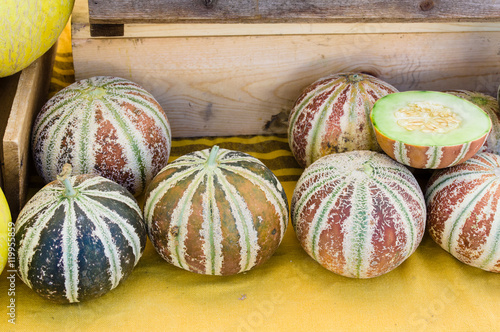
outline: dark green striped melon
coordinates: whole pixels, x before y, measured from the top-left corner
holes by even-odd
[[[333,272],[347,277],[360,278],[369,278],[379,276],[396,268],[414,252],[421,241],[425,230],[426,212],[423,194],[415,178],[407,168],[381,153],[365,150],[327,155],[319,159],[305,169],[297,184],[292,198],[291,211],[292,224],[300,243],[307,253],[324,267]]]
[[[146,193],[144,213],[150,239],[159,254],[170,263],[186,270],[202,274],[217,275],[230,275],[250,270],[268,260],[279,246],[285,232],[288,221],[288,204],[284,189],[274,174],[259,160],[245,153],[215,147],[185,155],[167,165],[153,180]]]
[[[48,184],[32,197],[22,210],[15,224],[15,240],[17,256],[17,271],[23,282],[47,300],[62,303],[73,303],[92,299],[101,296],[114,288],[128,276],[138,262],[145,248],[147,235],[141,211],[134,197],[124,188],[115,182],[96,175],[78,175],[67,178],[71,169],[66,167],[60,179]]]
[[[45,104],[35,120],[32,135],[32,146],[34,159],[37,171],[46,182],[54,181],[65,163],[71,163],[74,174],[97,174],[112,180],[122,185],[135,195],[141,194],[155,174],[167,164],[171,146],[171,134],[169,122],[161,107],[151,94],[135,83],[122,78],[106,76],[100,76],[78,81],[59,92]]]

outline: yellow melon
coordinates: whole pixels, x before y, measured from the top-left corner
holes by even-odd
[[[0,3],[0,77],[9,76],[25,68],[42,55],[54,44],[64,28],[68,20],[73,8],[74,0],[2,0]]]

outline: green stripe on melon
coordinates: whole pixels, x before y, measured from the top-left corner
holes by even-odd
[[[288,224],[288,204],[284,190],[274,174],[259,160],[244,153],[215,148],[199,151],[182,156],[165,167],[153,180],[147,191],[144,209],[144,215],[151,241],[160,255],[170,263],[178,267],[201,274],[228,275],[247,271],[267,261],[280,244]]]
[[[477,154],[462,164],[435,172],[429,181],[426,193],[426,202],[429,213],[428,220],[430,234],[434,241],[456,258],[466,264],[500,274],[500,155],[484,152]]]
[[[150,93],[131,81],[116,77],[100,76],[79,81],[60,91],[46,103],[36,119],[33,127],[32,138],[33,155],[37,171],[46,182],[54,181],[65,163],[73,164],[74,174],[97,174],[119,183],[135,195],[142,193],[151,179],[167,163],[171,146],[171,132],[169,122],[162,108]]]
[[[297,99],[289,115],[288,134],[290,148],[298,163],[304,168],[324,155],[355,150],[370,150],[381,151],[370,124],[369,114],[374,102],[381,97],[391,93],[397,92],[396,88],[385,82],[368,74],[358,73],[338,73],[320,79],[308,86]]]
[[[23,281],[40,295],[52,301],[64,303],[80,302],[100,296],[113,289],[130,274],[144,251],[147,234],[142,218],[142,212],[133,196],[121,186],[103,177],[92,175],[80,175],[66,179],[66,187],[61,181],[54,181],[42,188],[23,208],[16,222],[16,243],[18,274]],[[75,188],[73,193],[69,192],[68,187]]]
[[[292,221],[298,240],[307,253],[327,269],[343,276],[361,278],[375,277],[390,271],[399,265],[415,251],[421,240],[424,232],[426,215],[424,198],[416,179],[405,167],[380,153],[369,151],[354,151],[329,155],[321,158],[306,168],[298,182],[293,194],[291,207]]]

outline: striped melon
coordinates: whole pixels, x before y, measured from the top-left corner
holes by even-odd
[[[171,135],[170,126],[165,113],[152,95],[133,82],[118,77],[100,76],[79,81],[62,90],[47,102],[37,117],[33,127],[32,138],[33,155],[37,171],[46,182],[55,180],[63,165],[69,162],[73,167],[74,174],[97,174],[112,180],[122,185],[135,195],[141,194],[155,174],[167,164],[171,146]]]
[[[428,211],[428,218],[429,232],[434,241],[460,261],[469,265],[489,271],[500,273],[500,155],[484,152],[474,156],[464,163],[447,169],[436,171],[430,179],[426,191],[426,200]]]
[[[299,164],[304,168],[324,155],[355,150],[369,150],[380,151],[370,123],[369,115],[374,102],[381,97],[391,93],[397,92],[396,88],[381,80],[367,74],[357,73],[341,73],[328,76],[316,81],[305,89],[296,101],[289,116],[288,133],[289,144],[292,152]]]
[[[33,196],[22,210],[15,224],[15,240],[17,256],[17,270],[20,277],[26,284],[44,298],[61,303],[71,303],[84,301],[101,296],[114,288],[128,276],[138,262],[145,248],[147,235],[141,211],[135,199],[126,189],[112,181],[96,175],[80,175],[68,177],[71,168],[66,165],[59,180],[49,183]]]
[[[446,92],[462,98],[471,102],[478,106],[489,115],[492,122],[492,128],[484,144],[479,150],[478,152],[488,152],[498,154],[500,154],[500,107],[498,101],[494,97],[478,92],[463,90],[446,91]]]
[[[259,160],[245,153],[215,147],[187,154],[170,163],[154,178],[147,190],[144,211],[145,219],[150,239],[159,254],[168,262],[183,269],[201,274],[218,275],[230,275],[250,270],[268,260],[279,246],[285,232],[288,221],[288,202],[284,190],[275,175]]]
[[[486,140],[491,128],[491,119],[481,108],[466,100],[447,93],[430,91],[407,91],[391,94],[380,98],[374,105],[371,112],[371,121],[379,144],[385,153],[402,164],[416,168],[425,169],[437,169],[453,166],[463,162],[478,152]]]
[[[322,157],[305,169],[297,184],[292,198],[291,209],[292,224],[301,245],[310,256],[328,270],[347,277],[360,278],[369,278],[378,276],[393,270],[413,253],[421,241],[425,230],[426,211],[423,194],[415,178],[407,168],[381,153],[365,150],[333,154]]]

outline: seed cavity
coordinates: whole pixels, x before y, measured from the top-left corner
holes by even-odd
[[[409,103],[407,107],[405,107],[400,109],[394,113],[397,120],[397,124],[407,130],[412,131],[416,130],[425,133],[447,133],[459,127],[461,123],[461,118],[448,107],[437,103],[423,102]]]

